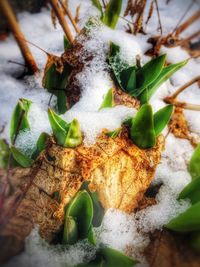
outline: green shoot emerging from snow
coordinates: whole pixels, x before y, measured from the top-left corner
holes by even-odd
[[[158,57],[152,59],[148,62],[142,67],[139,67],[135,65],[129,67],[120,57],[120,47],[111,42],[110,49],[110,54],[108,60],[110,66],[112,70],[114,77],[121,89],[140,100],[143,104],[148,102],[150,98],[163,83],[188,62],[187,60],[180,62],[176,64],[171,64],[165,67],[166,55],[162,55]]]
[[[105,8],[105,12],[103,9],[99,0],[91,0],[93,5],[100,11],[101,15],[101,19],[104,24],[113,29],[115,28],[119,18],[122,6],[122,0],[110,0],[106,7]]]
[[[170,229],[177,232],[188,233],[190,233],[191,245],[196,251],[200,252],[200,211],[199,213],[200,207],[200,168],[199,170],[200,162],[199,146],[200,148],[199,144],[198,146],[194,152],[190,161],[189,168],[190,173],[193,179],[182,191],[179,195],[178,200],[185,199],[189,199],[191,202],[192,206],[175,218],[170,221],[166,226],[166,228]]]
[[[82,140],[82,134],[81,134],[79,122],[75,119],[70,123],[68,123],[64,120],[51,109],[48,110],[49,122],[50,122],[53,133],[56,140],[59,145],[66,147],[74,148],[81,144]]]
[[[156,142],[156,138],[162,131],[168,123],[171,117],[173,110],[173,106],[169,105],[163,108],[158,111],[153,115],[152,107],[148,104],[145,104],[141,106],[141,107],[134,118],[128,123],[131,127],[130,131],[130,135],[132,140],[138,147],[143,148],[150,148],[154,146]]]

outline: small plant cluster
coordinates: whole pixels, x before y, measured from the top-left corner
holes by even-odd
[[[91,193],[88,189],[86,184],[85,186],[88,190],[80,190],[76,195],[65,208],[65,217],[63,234],[62,243],[64,245],[70,245],[74,244],[80,240],[87,239],[92,245],[96,246],[96,238],[93,229],[93,224],[100,225],[103,217],[103,210],[99,203],[96,193]],[[123,254],[117,250],[106,247],[99,247],[97,251],[95,258],[90,263],[77,265],[77,267],[98,267],[102,266],[107,267],[113,267],[117,266],[122,267],[130,267],[135,265],[136,261]]]
[[[8,165],[9,157],[10,152],[12,156],[11,162],[15,167],[16,163],[25,168],[32,166],[32,165],[39,155],[46,147],[47,141],[50,136],[46,132],[41,133],[38,139],[34,150],[30,157],[28,156],[15,146],[15,142],[19,133],[25,131],[31,131],[31,126],[28,119],[28,113],[32,102],[26,99],[20,99],[17,104],[13,112],[11,120],[10,128],[10,132],[11,148],[2,140],[0,140],[1,153],[0,154],[0,166],[5,169]],[[75,118],[70,124],[64,120],[51,109],[49,108],[48,112],[49,120],[52,130],[55,139],[58,144],[64,147],[68,147],[73,148],[81,144],[82,140],[82,135],[80,130],[80,126],[77,120]]]
[[[189,235],[191,246],[200,253],[200,196],[200,143],[195,150],[189,163],[188,171],[191,173],[192,180],[182,191],[178,196],[178,200],[189,199],[192,205],[186,211],[182,213],[178,216],[170,221],[165,227],[171,230]]]

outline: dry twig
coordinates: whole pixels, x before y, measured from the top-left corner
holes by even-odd
[[[18,23],[11,7],[7,0],[1,0],[0,3],[0,9],[6,18],[8,22],[10,28],[18,44],[22,54],[25,60],[25,62],[28,68],[31,73],[34,73],[38,71],[38,68],[31,52],[27,44],[24,40],[25,40],[24,34],[22,32]]]
[[[62,0],[58,0],[62,7],[65,13],[66,13],[70,20],[75,30],[79,35],[80,31],[80,30],[77,25],[69,9],[67,5],[64,4]]]
[[[200,111],[200,105],[194,104],[192,104],[184,102],[179,101],[176,99],[178,95],[190,86],[195,83],[200,81],[200,76],[197,76],[188,82],[184,85],[179,88],[175,93],[170,96],[166,97],[164,100],[166,103],[173,104],[177,107],[181,107],[182,108],[196,111]]]
[[[64,14],[62,10],[59,6],[57,2],[57,0],[49,0],[49,2],[58,19],[61,26],[62,26],[63,30],[64,31],[69,42],[72,43],[74,39],[74,38],[71,32],[67,22],[64,16]]]

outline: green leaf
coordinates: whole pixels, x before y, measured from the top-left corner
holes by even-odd
[[[101,266],[110,267],[131,267],[137,263],[139,263],[138,262],[120,252],[114,249],[110,248],[101,248],[99,252],[102,256],[104,261],[104,264]]]
[[[200,202],[193,204],[189,209],[188,209],[175,218],[170,221],[165,227],[171,230],[179,232],[189,232],[196,231],[200,230]]]
[[[97,252],[95,259],[88,263],[84,264],[80,264],[76,267],[131,267],[137,264],[139,262],[114,249],[110,248],[100,248]]]
[[[65,92],[66,91],[61,90],[57,90],[59,91],[55,92],[55,94],[57,97],[57,109],[59,114],[64,114],[67,110],[67,98]]]
[[[82,134],[80,128],[80,126],[78,120],[74,119],[70,124],[66,139],[64,145],[64,147],[67,147],[74,148],[81,144],[82,142]]]
[[[158,77],[148,86],[147,91],[143,91],[138,97],[142,104],[148,102],[151,97],[160,86],[167,80],[177,71],[185,65],[188,61],[189,60],[186,60],[175,64],[171,64],[166,67],[164,67]]]
[[[133,91],[132,89],[131,95],[136,96],[140,95],[152,82],[154,82],[161,72],[164,66],[165,61],[166,59],[166,55],[162,55],[160,56],[155,58],[146,63],[141,69],[140,67],[136,73],[136,87]]]
[[[9,146],[3,139],[0,139],[0,168],[7,168],[8,164],[10,151]]]
[[[89,182],[87,181],[83,183],[81,187],[82,190],[86,190],[90,196],[92,200],[93,206],[93,216],[92,225],[96,227],[98,227],[100,226],[104,216],[104,209],[101,204],[99,200],[98,193],[97,191],[93,192],[90,191],[88,186]]]
[[[72,216],[65,216],[64,227],[63,235],[62,244],[67,245],[67,244],[71,245],[75,244],[78,240],[78,229],[77,224],[75,220]]]
[[[13,146],[11,148],[11,152],[13,157],[22,167],[27,168],[27,167],[31,167],[32,163],[33,165],[33,160],[28,157],[25,155],[23,153]]]
[[[67,110],[65,90],[67,86],[69,77],[70,74],[72,69],[71,66],[66,63],[63,65],[63,69],[62,72],[58,71],[57,65],[62,64],[58,61],[60,60],[53,59],[53,57],[49,57],[47,64],[46,70],[43,79],[43,85],[50,93],[54,94],[57,98],[57,108],[60,114],[62,113],[62,114]]]
[[[44,133],[41,133],[37,141],[36,145],[36,149],[33,154],[32,157],[32,159],[36,159],[39,155],[46,147],[46,146],[49,136],[47,133],[43,132]]]
[[[188,169],[193,179],[194,179],[200,176],[200,145],[199,143],[195,150],[193,154],[189,163]]]
[[[163,108],[157,111],[154,115],[154,128],[156,136],[158,136],[166,126],[168,123],[172,115],[173,111],[173,105],[168,105]]]
[[[136,67],[134,66],[132,66],[128,68],[123,70],[120,74],[120,84],[123,90],[124,89],[127,93],[131,93],[136,86]]]
[[[194,204],[200,201],[200,175],[199,177],[193,180],[183,189],[179,195],[178,199],[180,200],[181,199],[185,199],[187,198],[191,200],[192,204]]]
[[[88,234],[88,240],[92,245],[96,245],[97,241],[96,242],[96,237],[92,226],[91,224]]]
[[[144,104],[139,110],[136,115],[136,117],[132,120],[131,131],[130,133],[132,141],[139,147],[142,148],[150,148],[154,146],[156,142],[156,137],[154,129],[153,116],[152,107],[148,104]]]
[[[51,109],[49,107],[48,112],[49,119],[53,133],[58,144],[62,146],[67,147],[73,148],[81,144],[82,140],[82,134],[81,134],[79,122],[75,119],[70,123],[68,123],[65,121]]]
[[[101,4],[99,0],[91,0],[93,5],[99,10],[101,14],[101,19],[103,16],[103,10]]]
[[[16,135],[20,132],[18,131],[30,129],[30,127],[27,116],[28,114],[28,112],[32,103],[31,101],[22,98],[22,99],[19,100],[13,112],[11,120],[10,129],[10,138],[13,145],[14,139],[15,141]]]
[[[120,46],[119,46],[112,42],[110,42],[110,50],[109,57],[114,57],[120,53]]]
[[[108,4],[104,13],[103,20],[102,18],[103,23],[107,25],[109,27],[113,29],[114,29],[117,23],[118,19],[119,18],[122,6],[122,0],[110,0]]]
[[[59,145],[64,146],[67,135],[67,133],[65,129],[61,126],[65,126],[61,123],[63,121],[53,110],[49,108],[48,110],[48,114],[49,120],[54,136],[56,140]]]
[[[113,131],[106,133],[106,135],[112,138],[116,138],[120,133],[122,129],[121,127]]]
[[[190,245],[191,245],[193,249],[195,249],[196,252],[200,253],[200,231],[198,232],[191,233],[190,240]]]
[[[82,190],[84,191],[79,191],[75,197],[70,203],[66,211],[66,216],[70,216],[74,218],[77,224],[78,232],[78,237],[81,239],[87,238],[92,223],[93,215],[93,206],[91,198],[87,192],[88,191]]]
[[[100,110],[104,108],[110,108],[114,106],[114,102],[113,89],[111,89],[113,88],[109,89],[99,109]]]
[[[71,45],[69,41],[65,35],[64,35],[63,39],[64,47],[65,50],[71,47]]]

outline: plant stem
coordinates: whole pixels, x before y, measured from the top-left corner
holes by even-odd
[[[63,30],[65,33],[67,38],[70,43],[73,43],[74,38],[71,32],[67,22],[64,16],[62,9],[60,9],[59,4],[58,6],[57,0],[49,0],[49,2],[57,17],[61,26],[62,26]]]
[[[65,12],[69,18],[75,30],[78,34],[80,33],[80,29],[78,28],[76,23],[68,7],[64,4],[62,0],[58,0],[62,7]]]
[[[198,76],[194,78],[182,86],[173,94],[172,94],[170,98],[174,99],[182,92],[190,86],[195,83],[199,81],[200,81],[200,76]]]
[[[0,9],[4,15],[8,22],[10,29],[12,32],[17,42],[23,56],[26,64],[31,73],[34,73],[38,71],[38,68],[31,52],[25,40],[25,38],[22,32],[18,23],[11,7],[7,0],[0,0]]]

